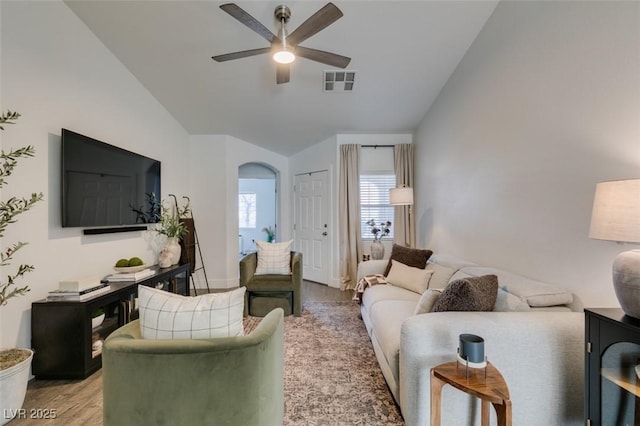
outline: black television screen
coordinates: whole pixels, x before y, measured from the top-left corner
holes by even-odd
[[[62,227],[116,227],[158,222],[161,196],[161,162],[156,160],[131,152],[62,128]]]

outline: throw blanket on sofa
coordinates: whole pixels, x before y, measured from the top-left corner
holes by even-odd
[[[361,302],[361,298],[366,288],[379,284],[385,284],[387,283],[385,275],[380,274],[376,274],[372,275],[367,275],[360,279],[356,285],[354,291],[354,295],[352,299],[356,301]]]

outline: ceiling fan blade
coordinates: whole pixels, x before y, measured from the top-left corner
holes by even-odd
[[[278,39],[278,37],[256,19],[234,3],[228,3],[220,6],[220,8],[236,19],[271,43],[274,39]]]
[[[221,55],[214,56],[211,58],[218,62],[222,62],[237,59],[253,56],[270,52],[272,48],[269,47],[265,48],[261,48],[235,52]]]
[[[305,21],[287,37],[287,41],[292,45],[297,45],[333,23],[338,19],[344,15],[333,3],[328,3]]]
[[[290,65],[288,64],[277,64],[276,75],[276,80],[277,84],[279,84],[286,83],[290,81]]]
[[[295,54],[298,56],[328,65],[337,67],[342,68],[346,68],[350,62],[351,58],[340,55],[333,53],[315,49],[298,46],[295,49]]]

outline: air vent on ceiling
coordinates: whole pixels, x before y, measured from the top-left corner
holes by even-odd
[[[354,89],[356,71],[324,71],[323,88],[324,92],[352,92]]]

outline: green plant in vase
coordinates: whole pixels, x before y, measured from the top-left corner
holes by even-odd
[[[26,392],[30,362],[33,352],[28,349],[13,348],[0,351],[0,380],[4,389],[10,389],[10,392],[4,392],[0,397],[0,412],[6,414],[0,421],[0,425],[11,419],[11,415],[7,416],[7,413],[17,413],[22,406]],[[43,193],[33,193],[28,198],[14,197],[0,201],[0,240],[4,237],[4,233],[9,225],[17,221],[16,217],[32,208],[35,204],[43,199]],[[6,305],[11,298],[25,295],[30,289],[28,285],[19,286],[18,282],[25,274],[34,270],[34,265],[20,264],[16,271],[6,274],[6,281],[0,282],[0,307]],[[33,146],[29,145],[18,149],[12,149],[8,152],[0,150],[0,188],[4,187],[6,178],[10,176],[20,159],[35,156],[35,150]],[[5,267],[9,266],[16,252],[26,246],[27,242],[16,242],[0,250],[0,266]],[[10,110],[0,115],[0,130],[4,131],[4,124],[13,124],[21,115]]]
[[[32,193],[29,198],[12,197],[5,201],[0,201],[0,238],[2,238],[9,224],[17,222],[16,216],[27,211],[34,205],[43,199],[43,193]],[[0,283],[0,306],[5,306],[10,298],[24,295],[30,290],[28,286],[18,287],[16,281],[25,274],[34,270],[33,265],[19,265],[17,272],[7,275],[7,281]],[[20,158],[35,156],[35,149],[31,145],[17,149],[13,149],[7,153],[4,150],[0,151],[0,184],[0,188],[4,187],[6,177],[11,175]],[[15,253],[26,245],[26,242],[17,242],[7,248],[3,248],[0,254],[0,266],[8,266]],[[0,130],[4,130],[3,124],[13,124],[13,121],[20,117],[20,113],[8,111],[0,116]]]
[[[374,236],[370,247],[371,253],[371,258],[375,260],[383,259],[385,248],[381,241],[383,237],[388,236],[391,231],[391,227],[392,223],[389,221],[383,221],[378,226],[373,218],[366,223],[371,229],[371,232]]]
[[[159,256],[158,261],[159,266],[166,267],[179,263],[181,251],[180,239],[186,235],[188,230],[185,224],[181,219],[186,218],[190,212],[189,203],[182,207],[176,206],[174,210],[167,207],[162,202],[160,219],[155,231],[158,233],[167,237],[166,243]]]
[[[264,229],[261,230],[266,233],[267,237],[267,242],[271,243],[275,241],[275,230],[270,226],[262,228]]]
[[[163,203],[161,207],[161,212],[156,232],[169,238],[182,238],[188,231],[184,223],[180,220],[189,214],[190,209],[188,204],[181,208],[179,206],[174,210],[167,207]]]
[[[104,314],[105,314],[105,312],[103,308],[98,308],[92,311],[92,318],[95,318],[100,316]]]

